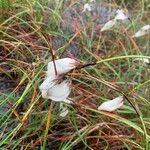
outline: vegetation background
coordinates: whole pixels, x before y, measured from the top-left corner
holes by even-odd
[[[47,149],[54,150],[119,150],[150,150],[150,132],[150,83],[150,65],[137,58],[150,58],[150,35],[145,36],[135,39],[131,37],[138,29],[145,25],[150,23],[150,0],[111,0],[103,1],[97,0],[93,3],[92,12],[82,12],[84,4],[89,1],[77,0],[0,0],[0,149],[23,150],[43,150]],[[53,102],[42,98],[38,87],[44,78],[47,64],[51,59],[53,51],[56,59],[68,56],[75,57],[86,63],[97,61],[97,65],[85,68],[79,71],[75,71],[69,75],[73,78],[72,92],[70,96],[75,102],[73,105],[68,105],[69,113],[65,118],[59,116],[60,112],[60,103]],[[114,15],[116,8],[122,8],[128,10],[132,22],[122,22],[116,27],[108,31],[101,33],[99,29]],[[107,100],[112,99],[121,95],[125,95],[125,102],[123,107],[115,112],[111,113],[98,111],[97,108],[101,103]]]

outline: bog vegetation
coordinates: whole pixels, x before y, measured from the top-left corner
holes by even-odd
[[[150,78],[150,4],[149,0],[138,0],[134,1],[126,0],[114,0],[110,1],[92,0],[6,0],[0,0],[0,149],[25,150],[82,150],[102,150],[106,149],[115,150],[150,150],[150,144]]]

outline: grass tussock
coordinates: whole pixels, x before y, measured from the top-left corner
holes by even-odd
[[[150,132],[150,111],[149,113],[150,105],[150,82],[149,78],[150,74],[149,64],[137,58],[150,59],[150,34],[139,38],[132,38],[132,35],[141,27],[149,23],[150,13],[150,5],[148,0],[137,0],[136,2],[127,0],[117,0],[101,2],[97,0],[92,12],[82,12],[85,1],[73,0],[66,1],[64,0],[47,1],[37,0],[13,0],[0,0],[0,149],[29,150],[47,149],[72,150],[81,150],[85,149],[98,150],[110,149],[115,150],[125,149],[150,150]],[[39,86],[45,77],[46,65],[53,57],[56,59],[66,57],[66,56],[75,57],[86,63],[93,62],[97,62],[96,66],[90,66],[80,70],[76,70],[69,74],[73,81],[71,97],[74,102],[72,105],[66,104],[69,110],[69,114],[64,118],[60,116],[60,103],[53,102],[42,98],[39,90]],[[122,23],[108,31],[100,32],[101,27],[111,18],[114,12],[118,7],[123,8],[128,10],[132,22]],[[96,110],[102,102],[112,99],[123,94],[125,101],[124,106],[114,112],[105,112]]]

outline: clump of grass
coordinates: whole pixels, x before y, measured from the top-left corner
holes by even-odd
[[[147,23],[147,17],[150,15],[148,11],[147,1],[145,0],[132,4],[128,1],[107,2],[109,9],[114,9],[119,6],[128,8],[132,5],[131,15],[132,23],[118,27],[113,30],[104,33],[100,33],[99,24],[94,23],[92,16],[89,12],[86,14],[79,13],[82,9],[83,5],[80,1],[72,1],[66,2],[62,0],[58,3],[58,1],[51,2],[45,1],[14,1],[14,3],[9,3],[9,11],[6,11],[6,1],[1,0],[3,11],[3,17],[0,21],[0,85],[5,85],[11,81],[2,91],[0,87],[0,149],[59,149],[63,150],[78,149],[143,149],[149,149],[149,142],[150,138],[149,134],[149,110],[150,106],[149,97],[149,65],[144,64],[140,61],[134,60],[137,58],[146,58],[150,59],[149,52],[149,35],[138,39],[131,38],[134,32],[141,26]],[[73,91],[71,95],[74,101],[74,105],[68,105],[69,113],[65,118],[60,117],[59,104],[42,98],[38,88],[45,75],[45,67],[48,61],[52,59],[52,52],[55,58],[61,58],[65,53],[74,55],[85,62],[97,62],[96,65],[70,73],[73,80]],[[103,112],[97,110],[98,106],[104,101],[118,96],[123,94],[127,99],[123,108],[113,113]],[[66,17],[73,20],[67,24]],[[66,7],[70,8],[74,11],[68,11]]]

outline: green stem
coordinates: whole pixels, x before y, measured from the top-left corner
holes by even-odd
[[[118,56],[104,59],[97,61],[96,64],[102,63],[105,62],[111,61],[119,59],[132,58],[143,58],[150,59],[150,56],[134,55],[129,55],[125,56]]]

